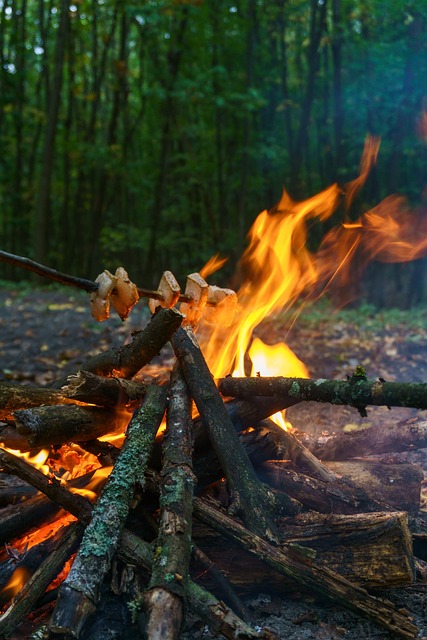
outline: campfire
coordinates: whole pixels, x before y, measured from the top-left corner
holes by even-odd
[[[265,317],[292,307],[297,300],[345,279],[354,263],[370,259],[410,260],[425,254],[427,235],[412,231],[410,212],[400,198],[389,198],[356,221],[349,221],[329,233],[315,256],[306,247],[307,221],[328,219],[342,202],[348,208],[376,158],[379,141],[367,139],[360,176],[342,191],[335,185],[305,202],[296,203],[285,193],[274,211],[261,213],[251,229],[249,246],[241,260],[241,285],[236,291],[207,284],[207,280],[224,263],[215,257],[200,272],[188,276],[184,293],[172,273],[165,271],[155,292],[134,285],[123,267],[102,273],[94,282],[58,272],[23,258],[0,252],[0,258],[90,293],[92,315],[99,321],[108,320],[111,305],[124,321],[140,298],[148,298],[152,319],[122,347],[87,359],[78,371],[48,388],[0,382],[0,464],[2,471],[27,483],[17,485],[15,503],[3,509],[0,524],[2,551],[0,637],[13,635],[26,615],[47,611],[37,638],[96,638],[96,622],[114,602],[126,602],[127,623],[150,639],[179,639],[186,610],[192,610],[205,621],[213,632],[229,638],[278,638],[271,630],[253,627],[240,596],[263,586],[283,592],[296,587],[352,610],[403,638],[414,638],[419,634],[408,613],[377,594],[381,590],[413,584],[423,562],[414,556],[411,529],[419,511],[422,471],[416,466],[366,456],[426,447],[427,435],[422,424],[405,429],[343,433],[320,439],[297,431],[286,421],[284,410],[304,400],[351,405],[364,414],[369,404],[427,409],[427,385],[369,380],[363,367],[357,366],[348,380],[311,380],[304,364],[286,344],[266,345],[252,334]],[[170,368],[147,367],[168,342],[173,346],[174,361]]]

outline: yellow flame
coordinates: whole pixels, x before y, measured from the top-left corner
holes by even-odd
[[[273,345],[266,345],[261,339],[257,337],[253,341],[249,349],[248,354],[252,363],[252,367],[251,376],[279,376],[309,378],[308,371],[305,365],[284,342]],[[285,419],[285,411],[280,411],[270,417],[285,430],[288,426]]]
[[[27,581],[30,576],[30,572],[26,568],[22,567],[18,567],[14,572],[2,591],[2,597],[9,600],[15,596],[22,588]]]
[[[358,178],[347,185],[343,193],[337,185],[333,185],[316,195],[302,202],[294,202],[285,190],[278,205],[271,211],[264,211],[256,218],[249,233],[249,244],[240,261],[238,271],[241,283],[238,293],[238,312],[232,326],[227,329],[219,325],[212,334],[212,328],[199,327],[199,337],[202,349],[213,375],[218,378],[230,374],[242,376],[247,375],[247,356],[254,329],[267,317],[284,309],[289,309],[302,293],[313,298],[330,287],[340,287],[345,293],[347,283],[355,279],[354,265],[360,270],[369,260],[394,261],[412,260],[427,254],[427,222],[422,210],[410,210],[405,200],[398,196],[391,196],[353,222],[346,220],[326,234],[317,253],[310,253],[306,244],[308,222],[313,219],[324,221],[330,217],[340,203],[349,207],[358,191],[363,185],[377,158],[380,142],[378,138],[366,137]],[[283,366],[279,371],[269,365],[262,375],[273,375],[302,376],[298,363],[291,357],[288,367],[289,352],[282,352],[278,359]],[[255,365],[254,371],[262,370],[259,365]]]
[[[49,466],[45,463],[50,453],[49,449],[42,449],[36,453],[31,454],[30,452],[22,452],[19,450],[12,449],[5,447],[1,447],[6,451],[26,461],[27,463],[41,471],[47,475],[49,472]]]

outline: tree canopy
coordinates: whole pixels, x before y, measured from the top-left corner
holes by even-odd
[[[403,193],[420,207],[426,176],[427,157],[425,108],[427,67],[427,5],[399,0],[234,0],[70,0],[4,0],[0,2],[0,224],[1,248],[80,276],[93,277],[102,269],[123,264],[138,282],[155,286],[162,270],[171,268],[179,277],[198,268],[216,251],[231,256],[231,263],[241,254],[247,231],[260,210],[274,206],[284,185],[296,199],[305,198],[335,182],[343,184],[356,176],[366,133],[383,138],[378,163],[355,206],[355,215],[390,193]],[[324,230],[316,229],[312,242],[317,243]],[[2,273],[13,276],[8,266]]]

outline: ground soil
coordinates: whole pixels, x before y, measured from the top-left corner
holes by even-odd
[[[130,319],[124,323],[114,317],[102,325],[92,321],[86,295],[63,288],[17,290],[0,288],[0,379],[43,385],[76,370],[87,356],[123,344],[134,330],[144,326],[148,318],[147,311],[139,305],[134,309]],[[284,339],[308,367],[311,377],[343,379],[359,364],[364,366],[370,378],[382,377],[388,380],[427,381],[427,310],[403,314],[363,309],[334,314],[327,308],[302,314],[297,322],[286,316],[267,321],[256,331],[269,345]],[[374,640],[391,638],[389,634],[374,625],[340,608],[328,606],[305,594],[299,593],[284,597],[279,594],[256,593],[246,601],[255,625],[271,627],[281,638],[291,640],[310,639],[335,640],[343,638],[351,640]],[[426,419],[425,413],[407,409],[368,408],[368,418],[362,418],[354,408],[306,403],[290,408],[287,416],[298,429],[317,432],[374,426],[385,428],[392,423]],[[427,636],[427,585],[422,583],[384,595],[411,611],[420,629],[420,637]],[[205,622],[189,618],[190,628],[183,637],[209,640],[213,637]],[[425,466],[423,451],[417,460]],[[167,362],[170,357],[168,353],[163,358]]]

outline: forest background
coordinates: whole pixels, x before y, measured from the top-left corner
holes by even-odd
[[[163,269],[171,269],[179,279],[202,266],[217,251],[230,259],[216,280],[229,278],[245,245],[246,234],[260,210],[272,208],[280,198],[283,187],[297,200],[306,198],[336,182],[343,185],[356,177],[366,134],[382,137],[378,161],[350,212],[353,220],[392,192],[406,195],[414,212],[414,233],[419,220],[427,215],[427,143],[420,129],[427,98],[427,3],[396,0],[150,0],[137,2],[118,0],[4,0],[0,2],[0,249],[29,257],[65,272],[94,279],[102,269],[124,265],[133,280],[143,286],[155,286]],[[371,265],[362,287],[365,299],[378,305],[409,306],[427,301],[426,259],[403,265]],[[331,219],[310,229],[309,244],[314,250],[332,225],[341,222],[342,210]],[[27,278],[27,273],[1,263],[0,277],[9,280]]]

